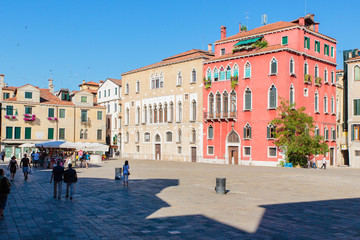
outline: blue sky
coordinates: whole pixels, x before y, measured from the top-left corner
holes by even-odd
[[[190,1],[135,1],[109,0],[105,1],[33,0],[0,0],[0,73],[5,74],[5,80],[9,85],[20,86],[29,83],[41,87],[47,87],[48,78],[54,78],[55,89],[64,88],[75,90],[82,81],[96,81],[121,77],[121,73],[159,61],[167,57],[192,49],[207,49],[207,44],[212,43],[220,38],[220,25],[227,26],[227,36],[237,34],[240,21],[251,29],[261,26],[261,14],[267,14],[269,23],[280,21],[290,21],[305,15],[305,0],[297,0],[217,1],[194,0]],[[359,19],[355,9],[359,9],[360,1],[356,0],[331,1],[326,0],[306,0],[306,13],[315,13],[315,20],[320,22],[320,32],[338,40],[337,55],[338,68],[342,68],[342,50],[360,48]]]

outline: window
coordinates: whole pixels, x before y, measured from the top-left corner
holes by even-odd
[[[269,101],[268,105],[269,109],[275,109],[277,106],[277,90],[275,86],[273,84],[269,90]]]
[[[211,124],[208,128],[208,139],[213,139],[213,128]]]
[[[196,115],[197,109],[197,104],[195,100],[193,100],[192,102],[191,109],[192,107],[191,119],[192,121],[196,121],[197,113]]]
[[[136,93],[139,93],[140,89],[140,83],[138,80],[136,83]]]
[[[218,92],[216,95],[216,116],[217,118],[221,117],[221,94]]]
[[[336,132],[334,128],[332,126],[331,131],[331,141],[336,141]]]
[[[110,89],[108,89],[108,95],[110,98]]]
[[[140,132],[138,131],[136,131],[135,141],[137,144],[140,140]]]
[[[3,93],[3,99],[7,99],[10,98],[10,93]]]
[[[310,49],[310,38],[305,36],[304,39],[304,48],[306,49]]]
[[[270,63],[270,75],[276,75],[277,73],[277,60],[274,58],[273,57]]]
[[[136,124],[140,124],[140,108],[138,105],[136,115]]]
[[[360,141],[360,125],[352,125],[352,141]]]
[[[165,103],[164,106],[164,122],[165,124],[168,120],[168,116],[167,103]]]
[[[172,132],[166,132],[166,141],[168,142],[172,142]]]
[[[177,86],[181,86],[182,84],[182,75],[180,71],[179,70],[177,77]]]
[[[130,124],[129,123],[129,116],[130,118],[129,113],[129,108],[127,108],[126,111],[126,125]]]
[[[62,92],[61,95],[61,100],[66,100],[64,101],[70,100],[70,97],[68,92]],[[99,98],[101,98],[101,92],[99,92]]]
[[[356,81],[360,81],[360,66],[355,66],[354,69],[354,80]]]
[[[81,102],[83,103],[87,103],[87,96],[81,96]]]
[[[320,134],[320,130],[316,124],[314,131],[315,136],[319,136]]]
[[[251,147],[244,147],[244,156],[250,157],[251,155]]]
[[[316,52],[320,53],[320,42],[316,40],[315,41],[315,52]]]
[[[144,132],[144,142],[150,142],[150,133],[146,132],[145,134]]]
[[[80,139],[83,139],[84,137],[84,132],[82,128],[80,131]]]
[[[25,107],[25,114],[32,114],[32,107]]]
[[[152,123],[153,121],[153,114],[151,105],[149,105],[149,123]]]
[[[144,105],[143,110],[143,117],[142,122],[146,124],[147,122],[147,107],[148,106]]]
[[[268,125],[267,128],[267,139],[274,139],[275,137],[275,126],[273,125]]]
[[[178,146],[177,149],[178,154],[181,154],[182,152],[182,147],[180,146]]]
[[[12,116],[13,114],[13,106],[8,106],[10,105],[6,106],[6,115]]]
[[[106,90],[104,90],[104,97],[106,97]]]
[[[354,115],[356,116],[360,116],[360,99],[354,99],[353,104],[354,102]]]
[[[14,130],[14,139],[21,139],[21,127],[15,127]]]
[[[304,96],[307,97],[308,97],[308,89],[306,88],[304,88]]]
[[[325,44],[324,45],[324,54],[327,56],[329,56],[329,45]]]
[[[287,45],[288,43],[288,36],[283,36],[282,39],[282,45]]]
[[[327,96],[325,93],[324,100],[324,113],[328,113],[328,101]]]
[[[295,101],[294,102],[295,97],[294,88],[293,84],[291,84],[290,89],[289,99],[290,105],[294,105]]]
[[[54,139],[54,128],[48,128],[48,139],[50,140]]]
[[[25,92],[25,98],[28,99],[32,99],[32,92]]]
[[[114,90],[115,91],[115,95],[119,94],[118,93],[118,88],[116,86]]]
[[[180,143],[182,142],[182,132],[180,128],[178,130],[178,138],[177,142]]]
[[[31,127],[25,127],[25,139],[31,139]]]
[[[97,140],[102,140],[102,129],[97,129]]]
[[[334,72],[332,69],[331,76],[331,84],[335,84],[334,79]]]
[[[334,48],[335,47],[331,46],[331,57],[334,57]]]
[[[162,106],[163,105],[159,104],[159,123],[162,123],[163,121],[163,111]]]
[[[238,77],[239,75],[238,65],[236,63],[233,68],[233,75],[234,77]]]
[[[219,79],[219,73],[217,68],[215,66],[214,71],[214,81],[218,81]]]
[[[356,157],[360,157],[360,150],[355,150],[355,155]]]
[[[319,112],[319,98],[317,90],[316,89],[314,100],[315,110],[314,108],[316,114],[317,113]]]
[[[97,111],[97,120],[102,120],[102,111]]]
[[[328,129],[325,125],[324,132],[324,140],[327,141],[329,140],[329,134]]]
[[[48,111],[48,117],[54,117],[54,108],[49,108]]]
[[[191,83],[196,83],[197,79],[196,71],[194,68],[191,73]]]
[[[161,142],[161,139],[159,134],[158,133],[155,137],[155,142]]]
[[[231,78],[231,67],[229,66],[227,66],[226,71],[226,80],[230,80]]]
[[[331,114],[335,114],[335,105],[334,96],[332,96],[331,99]]]
[[[244,129],[244,139],[251,139],[251,127],[249,123],[247,123],[244,128],[243,131]]]
[[[306,61],[304,64],[304,75],[307,75],[308,73],[308,65]]]
[[[250,78],[251,76],[251,66],[249,62],[247,62],[244,67],[244,78]]]
[[[164,80],[163,73],[160,73],[160,88],[163,88],[164,86]]]
[[[317,63],[315,66],[315,78],[319,77],[319,71]]]
[[[294,59],[291,57],[290,61],[289,65],[290,63],[290,69],[289,67],[290,73],[290,75],[294,75],[295,73]]]
[[[206,80],[211,81],[211,70],[209,67],[207,70],[206,76]]]
[[[224,81],[225,79],[225,71],[223,67],[221,67],[220,70],[220,81]]]
[[[65,118],[65,109],[59,109],[59,118]]]
[[[222,48],[220,54],[221,55],[225,55],[225,48]]]
[[[157,123],[158,121],[157,108],[156,104],[154,107],[154,123]]]
[[[88,120],[87,114],[87,110],[81,110],[81,122],[87,122]]]
[[[125,137],[125,142],[128,143],[129,141],[129,133],[127,130]]]
[[[181,122],[182,120],[182,106],[181,102],[178,102],[178,121]],[[171,104],[173,103],[170,103],[170,106],[173,106]]]
[[[233,90],[230,94],[230,113],[231,117],[236,117],[236,92]]]
[[[117,112],[117,103],[115,101],[114,106],[114,112]]]
[[[268,157],[277,157],[277,148],[275,147],[268,147]]]
[[[214,153],[214,146],[208,146],[207,150],[207,154],[209,155],[213,155]]]
[[[324,82],[327,83],[328,83],[328,72],[326,68],[325,67],[324,74]]]
[[[138,144],[136,147],[136,152],[140,152],[140,146]]]
[[[192,135],[191,139],[191,142],[195,143],[196,141],[196,130],[193,128],[191,132],[191,137]]]
[[[244,110],[251,110],[252,108],[252,93],[250,89],[248,87],[245,91],[244,96]]]
[[[214,97],[213,93],[210,93],[208,98],[209,102],[208,106],[209,118],[213,118],[214,114]]]
[[[225,91],[223,94],[223,115],[224,117],[228,117],[228,93]]]
[[[6,139],[12,139],[13,137],[13,127],[6,127]]]
[[[129,83],[126,83],[125,86],[125,93],[126,95],[129,94]]]

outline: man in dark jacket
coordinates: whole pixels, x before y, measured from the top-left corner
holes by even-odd
[[[54,198],[56,198],[57,194],[57,187],[58,189],[58,199],[60,199],[61,198],[62,184],[64,172],[64,166],[63,168],[60,164],[60,161],[57,161],[57,167],[56,165],[53,169],[51,178],[50,182],[51,184],[54,177]]]
[[[0,168],[0,220],[4,220],[5,216],[4,218],[3,212],[5,208],[8,194],[9,194],[10,189],[11,185],[10,181],[4,176],[4,170]]]
[[[66,196],[64,197],[68,198],[69,196],[69,188],[70,190],[70,200],[72,200],[74,189],[74,185],[77,181],[77,175],[76,171],[72,168],[72,164],[68,164],[69,168],[64,172],[64,182],[67,184],[66,189]]]

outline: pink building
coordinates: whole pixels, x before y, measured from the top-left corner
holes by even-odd
[[[278,114],[276,109],[280,103],[280,97],[296,103],[297,107],[306,106],[306,112],[313,116],[316,123],[317,133],[325,137],[331,152],[325,156],[330,165],[335,165],[336,137],[336,112],[335,108],[336,96],[335,76],[336,66],[336,40],[332,38],[319,33],[319,23],[314,21],[314,15],[309,14],[291,22],[278,22],[266,25],[247,31],[241,31],[234,36],[226,37],[226,27],[221,26],[221,39],[215,42],[215,57],[205,62],[203,71],[205,76],[204,101],[204,132],[203,136],[204,148],[204,162],[246,165],[276,166],[283,157],[281,150],[275,146],[272,132],[274,128],[269,124]],[[324,156],[317,156],[316,160],[321,160]]]

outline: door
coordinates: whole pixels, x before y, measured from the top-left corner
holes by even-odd
[[[155,159],[157,160],[161,160],[161,144],[155,144]]]
[[[15,147],[15,155],[17,159],[21,159],[22,158],[21,153],[21,148],[17,147]],[[30,154],[28,151],[28,156]]]
[[[196,147],[191,147],[191,160],[192,162],[196,162]]]
[[[238,147],[231,146],[228,148],[229,154],[229,164],[233,164],[238,165]]]
[[[334,148],[330,148],[330,166],[333,166],[334,164]]]

